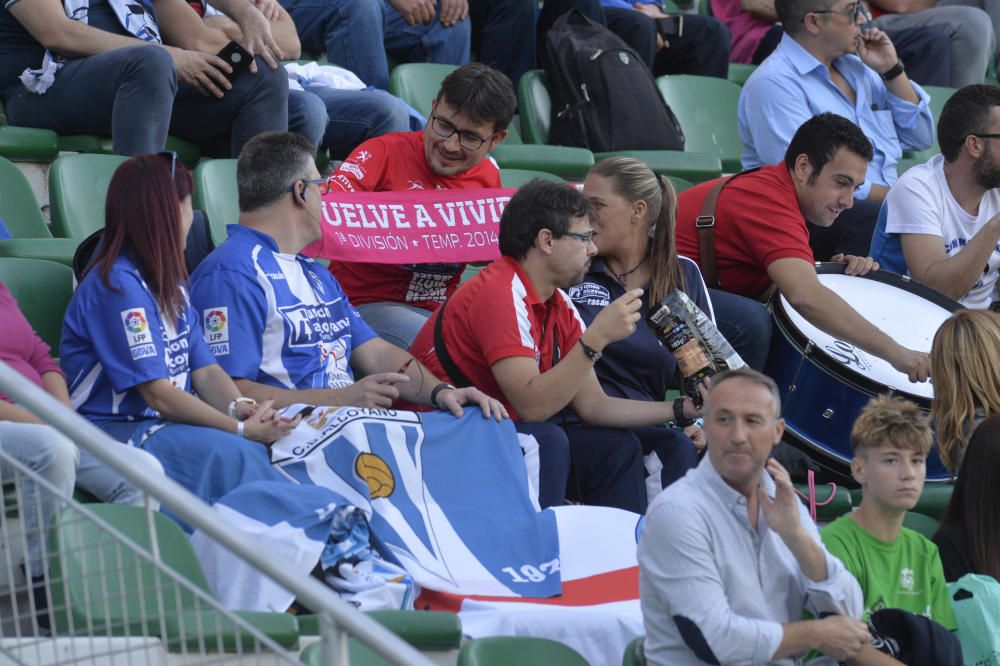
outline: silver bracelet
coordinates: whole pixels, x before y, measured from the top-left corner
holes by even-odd
[[[236,432],[237,436],[241,437],[245,437],[245,421],[237,421],[237,428]]]
[[[228,403],[228,415],[233,418],[236,418],[236,406],[242,403],[254,406],[258,403],[252,398],[244,396],[239,396]]]

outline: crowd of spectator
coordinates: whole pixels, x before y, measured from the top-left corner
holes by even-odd
[[[637,551],[648,663],[797,663],[811,652],[849,663],[915,663],[900,648],[899,618],[912,630],[941,636],[934,658],[946,664],[956,625],[946,585],[969,573],[1000,577],[1000,532],[992,505],[1000,443],[1000,296],[1000,170],[992,142],[1000,137],[1000,89],[982,84],[997,57],[995,6],[977,1],[710,0],[715,17],[686,13],[682,34],[665,36],[656,22],[670,15],[658,4],[620,0],[139,0],[6,0],[0,12],[0,100],[10,125],[108,136],[124,161],[108,185],[104,236],[66,311],[58,364],[0,282],[0,358],[120,442],[134,466],[174,479],[210,503],[249,481],[281,481],[266,448],[300,423],[281,411],[294,404],[481,411],[483,418],[506,420],[539,443],[538,503],[543,509],[571,502],[616,507],[647,516]],[[760,64],[742,87],[737,118],[744,171],[676,192],[669,179],[633,156],[598,160],[578,187],[537,179],[520,187],[505,206],[499,226],[499,258],[463,282],[466,263],[374,264],[343,261],[321,233],[325,194],[501,188],[501,171],[490,155],[516,128],[517,81],[536,66],[544,32],[566,11],[578,12],[621,36],[655,76],[679,73],[726,77],[730,61]],[[860,507],[820,529],[798,498],[789,472],[771,455],[785,433],[779,388],[766,373],[774,326],[767,304],[775,290],[814,327],[890,366],[911,382],[935,381],[930,414],[902,398],[876,397],[853,418],[849,474],[863,491]],[[909,277],[964,305],[937,330],[929,353],[903,346],[817,278],[814,261],[840,263],[846,276],[868,276],[882,268]],[[76,484],[105,502],[140,503],[142,493],[32,414],[0,393],[0,448],[68,494]],[[236,158],[239,223],[189,277],[183,253],[193,217],[193,176],[165,146],[169,135],[198,143],[204,153]],[[643,322],[651,308],[680,290],[711,319],[749,367],[718,374],[685,395],[676,358]],[[424,118],[389,92],[390,58],[452,65]],[[921,495],[933,450],[958,482],[933,541],[902,525]],[[45,617],[43,544],[35,540],[21,565]],[[42,533],[57,508],[28,483],[24,521]],[[923,83],[957,87],[936,121]],[[904,152],[927,150],[936,140],[941,153],[899,175]],[[225,316],[226,344],[205,339],[203,317]],[[300,60],[305,51],[324,55],[347,85],[330,85],[330,71]],[[289,329],[281,313],[292,308],[316,324],[304,332]],[[316,167],[317,150],[344,159],[328,178]],[[249,63],[220,58],[235,41]]]

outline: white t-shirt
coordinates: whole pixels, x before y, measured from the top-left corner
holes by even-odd
[[[943,155],[936,155],[926,163],[912,168],[905,172],[889,191],[883,211],[884,230],[880,221],[873,247],[882,231],[889,239],[887,245],[898,245],[898,238],[891,235],[909,233],[941,236],[947,256],[954,256],[995,215],[1000,213],[1000,189],[993,189],[986,192],[980,204],[977,216],[969,215],[956,201],[947,184],[943,169]],[[960,300],[967,308],[987,308],[997,297],[996,292],[1000,262],[1000,243],[992,253],[981,277]]]

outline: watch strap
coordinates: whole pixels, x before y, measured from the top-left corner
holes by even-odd
[[[880,75],[884,82],[888,82],[900,76],[905,70],[902,61],[897,61],[897,63],[890,69]]]

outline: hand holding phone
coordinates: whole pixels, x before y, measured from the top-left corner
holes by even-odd
[[[231,41],[216,55],[223,60],[232,68],[232,72],[224,74],[232,82],[242,74],[247,71],[253,61],[253,56],[237,42]]]
[[[654,19],[659,35],[666,41],[673,39],[682,37],[683,33],[683,15],[673,15]]]

